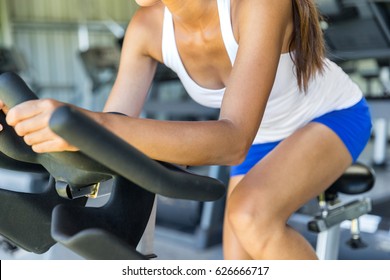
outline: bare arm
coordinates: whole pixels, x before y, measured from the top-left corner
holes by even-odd
[[[222,105],[219,121],[193,122],[179,122],[133,119],[119,121],[120,116],[108,116],[104,118],[104,125],[111,128],[119,135],[153,158],[181,164],[193,165],[202,164],[236,164],[243,159],[253,140],[259,127],[268,97],[272,87],[280,55],[289,12],[289,1],[285,1],[285,10],[281,9],[280,3],[274,4],[269,1],[243,1],[239,12],[240,40],[240,47],[234,68],[230,78]]]
[[[99,113],[86,112],[92,117],[109,129],[151,157],[155,159],[186,165],[223,164],[236,164],[243,159],[257,132],[274,79],[282,47],[284,34],[290,12],[290,2],[286,0],[276,2],[268,1],[242,0],[240,4],[238,15],[239,37],[239,49],[236,61],[229,80],[222,105],[220,117],[218,121],[192,122],[176,122],[140,119],[136,117],[145,97],[140,98],[145,92],[149,86],[155,69],[155,65],[152,59],[136,48],[133,53],[124,54],[126,62],[122,63],[120,72],[105,109],[107,111],[118,111],[131,115],[128,117]],[[45,145],[42,140],[28,142],[40,152],[65,149],[68,147]],[[22,117],[16,112],[11,114],[12,108],[8,115],[10,124],[17,124]],[[20,129],[19,134],[29,138],[29,128]],[[142,95],[132,95],[128,103],[128,93],[131,89],[137,92]],[[129,102],[132,104],[129,110]]]
[[[156,37],[161,36],[161,32],[156,32],[153,22],[144,19],[154,15],[148,15],[148,12],[141,8],[134,16],[127,29],[122,49],[119,70],[114,84],[104,108],[105,112],[115,111],[123,113],[129,116],[138,117],[141,112],[156,70],[157,62],[152,56],[157,56],[158,48],[155,46],[160,42],[152,43]]]

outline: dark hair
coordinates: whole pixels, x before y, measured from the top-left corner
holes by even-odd
[[[324,63],[323,59],[325,55],[325,46],[323,34],[320,25],[320,16],[314,0],[292,0],[293,12],[293,17],[294,27],[290,44],[290,51],[294,51],[293,61],[295,62],[297,79],[300,90],[307,91],[308,83],[311,77],[318,72],[322,73],[324,69]]]

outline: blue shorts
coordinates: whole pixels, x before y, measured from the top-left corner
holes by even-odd
[[[323,115],[312,120],[311,122],[316,122],[324,124],[335,132],[343,142],[352,156],[354,163],[365,147],[370,137],[372,125],[369,109],[365,98],[362,98],[358,103],[348,108],[340,110],[336,110]],[[243,163],[236,166],[232,166],[231,171],[231,176],[242,175],[246,174],[251,168],[277,146],[282,140],[279,141],[261,144],[256,144],[252,145]]]

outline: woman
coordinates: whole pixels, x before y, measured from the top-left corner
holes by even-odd
[[[128,116],[82,111],[154,159],[185,165],[201,165],[216,164],[233,166],[228,195],[224,232],[224,258],[229,259],[316,259],[315,252],[299,233],[285,224],[289,216],[301,206],[327,188],[359,155],[369,138],[371,125],[369,113],[361,92],[342,70],[324,57],[324,44],[314,0],[282,0],[278,1],[258,0],[137,0],[141,7],[133,18],[127,30],[118,75],[104,110],[124,113]],[[164,63],[176,71],[187,91],[195,100],[204,105],[221,108],[219,119],[214,121],[190,122],[159,121],[138,118],[158,62]],[[7,114],[7,120],[36,152],[71,151],[77,150],[49,130],[48,121],[53,110],[62,104],[53,100],[37,100],[23,103],[9,110],[1,101],[0,106]]]

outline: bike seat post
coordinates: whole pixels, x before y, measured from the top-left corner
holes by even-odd
[[[340,242],[340,228],[338,224],[330,227],[325,230],[321,230],[318,234],[317,238],[316,251],[318,258],[324,260],[328,260],[337,259],[338,255],[338,250]],[[318,215],[320,219],[326,219],[331,210],[331,207],[339,202],[337,195],[333,193],[330,195],[324,192],[319,195],[318,199],[318,203],[320,211]]]
[[[317,237],[316,252],[317,255],[319,259],[324,260],[334,260],[338,258],[339,247],[340,243],[340,228],[339,224],[333,226],[325,231],[320,232]]]
[[[351,248],[356,249],[363,248],[367,247],[367,244],[362,241],[360,234],[360,225],[359,218],[357,218],[352,220],[351,221],[351,239],[346,242],[346,244],[350,246]]]
[[[325,193],[321,193],[318,198],[318,203],[320,210],[321,216],[323,216],[323,217],[327,215],[328,209],[327,203],[325,197]]]
[[[319,216],[324,217],[326,217],[332,207],[333,206],[340,202],[338,198],[338,197],[337,193],[326,190],[326,191],[320,194],[317,199],[318,201],[318,203],[320,214]]]
[[[365,247],[365,244],[360,240],[359,217],[371,211],[371,200],[368,198],[361,198],[346,202],[341,201],[338,197],[339,193],[351,195],[361,195],[372,189],[375,181],[374,173],[372,169],[360,163],[353,163],[344,173],[339,179],[335,182],[322,194],[318,198],[320,212],[309,222],[308,226],[309,230],[318,233],[316,250],[317,254],[320,259],[337,259],[338,255],[340,239],[340,224],[347,220],[351,221],[351,232],[352,236],[351,240],[346,243],[354,249]]]

